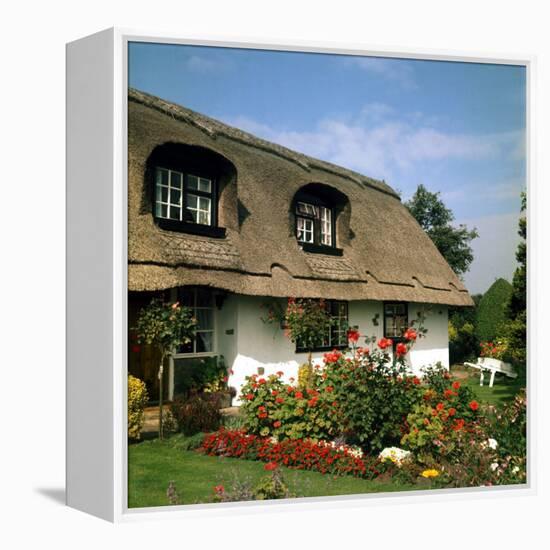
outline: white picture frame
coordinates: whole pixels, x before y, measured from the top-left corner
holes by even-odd
[[[186,518],[205,513],[227,514],[259,512],[291,506],[295,509],[375,505],[383,501],[413,502],[418,498],[437,500],[468,498],[494,498],[505,493],[525,496],[534,494],[536,487],[535,452],[533,439],[529,439],[528,456],[529,484],[516,487],[478,488],[313,498],[261,503],[205,504],[128,510],[127,501],[127,394],[126,390],[127,280],[127,54],[129,42],[147,42],[331,53],[470,62],[523,65],[527,72],[527,182],[530,200],[536,201],[536,190],[532,180],[533,156],[531,148],[534,116],[533,85],[535,58],[527,56],[501,58],[495,55],[466,55],[459,52],[371,49],[362,44],[331,45],[305,42],[286,43],[242,41],[236,42],[214,37],[207,39],[196,37],[167,35],[112,28],[67,44],[67,433],[67,505],[112,522],[180,515]],[[528,367],[529,433],[532,433],[536,380],[535,368],[530,360]],[[533,319],[535,305],[530,291],[528,316]],[[533,349],[533,334],[529,332],[529,350]],[[530,273],[530,290],[535,285]]]

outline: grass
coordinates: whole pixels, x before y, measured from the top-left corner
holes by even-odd
[[[247,480],[254,486],[266,473],[262,462],[239,459],[206,456],[194,450],[185,450],[185,437],[176,435],[162,442],[157,439],[129,445],[129,466],[128,479],[129,507],[163,506],[168,504],[166,490],[170,481],[174,482],[182,504],[191,504],[212,502],[214,485],[222,484],[229,489],[233,484],[236,477],[242,482]],[[415,487],[402,485],[395,482],[369,481],[348,476],[344,477],[336,477],[315,472],[293,470],[282,467],[285,480],[291,492],[299,497],[325,496],[400,491],[411,490]]]
[[[496,373],[493,388],[489,387],[490,374],[485,373],[484,385],[480,387],[479,380],[479,371],[458,366],[451,367],[451,373],[458,376],[461,382],[472,390],[479,402],[497,406],[501,406],[506,403],[514,399],[520,389],[526,387],[525,377],[519,376],[515,379],[510,378],[502,374]]]

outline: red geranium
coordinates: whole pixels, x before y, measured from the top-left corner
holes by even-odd
[[[452,385],[452,387],[456,390],[458,390],[459,389],[461,385],[459,381],[454,381]]]
[[[275,421],[273,425],[276,429],[277,428],[281,426],[281,421]]]
[[[454,416],[456,413],[456,409],[452,407],[450,409],[449,407],[448,414],[450,416]]]
[[[347,330],[347,335],[348,341],[352,342],[353,343],[357,343],[359,339],[360,335],[359,331],[356,329],[351,329]]]
[[[477,401],[474,400],[469,403],[470,410],[471,409],[473,411],[477,411],[479,407],[479,403],[478,405]]]
[[[249,400],[250,400],[254,399],[254,395],[251,393],[250,393],[246,395],[246,399]]]
[[[413,380],[413,384],[418,385],[421,383],[420,379],[418,377],[414,376]]]
[[[277,397],[275,401],[276,401],[276,403],[280,404],[284,403],[284,399],[283,398]]]
[[[298,399],[302,399],[303,397],[303,393],[299,391],[295,393],[295,397]]]

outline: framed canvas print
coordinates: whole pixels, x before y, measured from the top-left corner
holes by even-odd
[[[527,398],[534,374],[527,358],[527,203],[528,199],[531,60],[449,56],[443,53],[368,51],[365,47],[239,43],[139,34],[114,28],[67,45],[67,220],[68,224],[67,503],[110,521],[170,512],[183,514],[248,507],[347,505],[352,500],[382,497],[415,498],[472,491],[481,497],[494,497],[496,489],[525,493],[533,488]]]

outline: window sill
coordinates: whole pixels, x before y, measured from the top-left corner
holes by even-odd
[[[215,357],[219,355],[217,352],[200,352],[198,353],[176,353],[172,355],[173,360],[174,359],[179,359],[196,358],[200,358]]]
[[[163,218],[155,218],[156,223],[161,229],[183,233],[206,236],[214,238],[224,238],[226,235],[226,229],[221,227],[204,225],[200,224],[182,222]]]
[[[334,350],[340,350],[340,351],[348,349],[350,347],[347,345],[336,345],[332,346],[328,346],[318,347],[311,350],[301,349],[303,348],[297,348],[295,349],[295,353],[308,353],[311,351],[312,353],[319,352],[330,352]]]
[[[343,249],[325,245],[319,245],[311,243],[307,243],[299,243],[304,252],[329,255],[336,256],[343,256]]]

